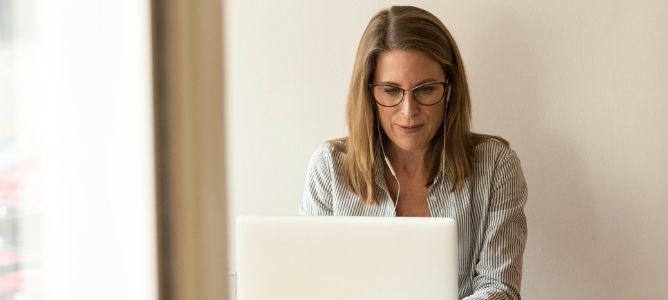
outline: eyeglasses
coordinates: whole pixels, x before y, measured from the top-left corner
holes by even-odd
[[[409,90],[418,103],[424,106],[431,106],[436,104],[444,98],[447,82],[430,82],[428,83],[424,83]],[[369,87],[377,104],[386,107],[393,107],[399,105],[403,100],[407,91],[395,85],[387,84],[369,84]]]

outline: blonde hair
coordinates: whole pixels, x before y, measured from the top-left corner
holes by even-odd
[[[426,185],[431,184],[438,172],[443,151],[445,169],[454,177],[452,191],[461,188],[466,178],[471,176],[474,158],[474,147],[483,140],[492,136],[470,133],[471,107],[468,85],[462,60],[454,39],[440,20],[430,13],[420,8],[409,6],[394,6],[379,12],[371,19],[362,36],[358,47],[350,85],[347,106],[347,124],[349,133],[348,137],[331,143],[337,150],[345,152],[343,177],[349,189],[369,203],[378,203],[375,186],[375,170],[376,166],[375,147],[382,141],[376,129],[376,115],[375,104],[368,86],[374,74],[377,59],[381,53],[391,50],[409,50],[422,52],[441,65],[451,89],[449,104],[445,113],[444,124],[435,135],[426,156],[425,165],[431,171]],[[493,137],[505,143],[501,138]]]

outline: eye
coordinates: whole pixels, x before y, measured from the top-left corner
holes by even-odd
[[[391,96],[396,96],[402,94],[402,89],[398,88],[399,87],[387,86],[383,86],[382,89],[383,93],[384,93]]]
[[[436,89],[437,88],[432,85],[427,85],[429,86],[424,86],[417,89],[415,91],[416,94],[424,95],[428,95],[434,93]]]

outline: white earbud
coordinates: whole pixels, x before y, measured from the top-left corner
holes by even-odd
[[[447,104],[449,103],[450,93],[451,95],[451,89],[449,85],[448,86],[448,90],[446,98],[446,106],[447,108]]]

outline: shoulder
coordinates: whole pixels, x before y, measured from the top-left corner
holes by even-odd
[[[489,206],[491,210],[496,211],[524,205],[527,199],[527,186],[519,157],[506,141],[493,138],[490,138],[483,141],[476,146],[476,153],[478,156],[474,161],[474,175],[481,187],[489,193]]]
[[[337,168],[341,163],[345,154],[345,140],[341,139],[337,139],[320,144],[315,150],[311,157],[309,165],[309,170],[320,169],[318,170]]]
[[[526,184],[522,170],[521,163],[518,156],[505,140],[490,137],[480,141],[475,148],[476,156],[473,161],[475,177],[484,182],[487,182],[497,189],[503,186],[510,186],[515,191],[521,192],[526,190]]]
[[[501,164],[511,161],[516,161],[519,165],[519,159],[516,153],[505,140],[491,136],[484,138],[478,142],[474,149],[475,156],[473,160],[475,164],[489,168],[493,168]]]
[[[335,157],[339,157],[345,155],[346,149],[346,139],[337,139],[335,140],[331,140],[320,144],[315,150],[313,154],[312,158],[317,158],[327,160],[331,160],[335,158]]]

